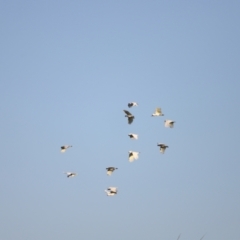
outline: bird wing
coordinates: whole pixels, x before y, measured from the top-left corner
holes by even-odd
[[[131,138],[138,139],[138,135],[136,134],[130,134]]]
[[[130,117],[128,117],[128,124],[131,124],[133,122],[134,118],[134,116]]]
[[[129,162],[132,162],[136,159],[132,156],[130,157],[129,158]]]
[[[136,152],[133,152],[133,155],[134,159],[138,159],[139,156],[137,155],[140,153]]]
[[[165,152],[165,147],[160,147],[160,152],[163,153]]]
[[[165,123],[165,127],[169,127],[169,120],[166,120]]]
[[[124,111],[126,115],[131,116],[132,115],[129,111],[125,110],[122,111]]]
[[[129,108],[133,106],[133,103],[128,103],[128,106]]]
[[[162,113],[161,108],[156,108],[156,113],[162,114],[160,113]]]
[[[114,167],[110,167],[106,168],[108,171],[113,171],[114,169]]]
[[[117,193],[117,188],[115,187],[110,187],[109,189],[111,193]]]

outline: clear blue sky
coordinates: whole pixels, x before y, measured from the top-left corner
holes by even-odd
[[[1,152],[0,185],[1,189],[0,206],[0,240],[63,240],[67,239],[110,240],[175,240],[181,232],[181,240],[198,240],[206,233],[205,240],[240,240],[240,156],[239,152],[240,132],[239,121],[240,57],[240,1],[101,1],[26,1],[9,0],[0,2],[0,72],[1,100],[0,136]],[[128,125],[123,111],[131,100],[138,102],[139,106],[130,110],[135,116],[134,124]],[[110,186],[116,186],[120,190],[117,196],[107,197],[103,190]],[[128,150],[140,151],[139,160],[132,163],[128,162]],[[156,107],[161,107],[166,116],[157,118],[150,117]],[[164,128],[164,119],[172,119],[177,122],[173,129]],[[106,176],[105,167],[114,166],[120,168],[110,177]],[[170,146],[162,155],[157,146],[158,141]],[[74,145],[65,154],[60,154],[60,147],[64,144]],[[71,179],[66,178],[63,171],[76,171],[78,176]],[[133,141],[126,135],[131,132],[139,134],[139,140]]]

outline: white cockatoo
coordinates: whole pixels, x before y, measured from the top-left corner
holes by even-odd
[[[117,188],[118,187],[110,187],[106,190],[105,191],[107,195],[108,196],[112,196],[116,195],[118,191]]]
[[[70,177],[74,177],[78,174],[77,173],[71,172],[63,172],[67,175],[68,179]]]
[[[128,103],[128,105],[129,109],[130,108],[134,106],[138,106],[138,103],[136,102],[132,102]]]
[[[162,112],[161,108],[156,108],[155,112],[152,114],[153,117],[158,116],[164,116],[164,114]]]
[[[171,120],[166,120],[164,121],[165,123],[165,127],[173,128],[174,126],[175,121]]]
[[[129,151],[129,162],[133,162],[133,161],[138,159],[139,157],[139,152]]]
[[[73,146],[70,145],[63,145],[65,146],[61,146],[61,150],[59,150],[63,153],[69,148]]]
[[[113,167],[108,167],[107,169],[106,167],[107,173],[107,175],[111,176],[111,175],[114,171],[118,169],[119,168]]]
[[[131,133],[127,135],[131,138],[129,139],[133,139],[137,140],[138,139],[138,135],[136,134]]]

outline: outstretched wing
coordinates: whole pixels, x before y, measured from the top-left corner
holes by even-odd
[[[129,111],[125,110],[122,111],[124,111],[126,115],[131,116],[132,115]]]
[[[133,155],[134,159],[138,159],[139,156],[137,155],[140,153],[136,152],[133,152]]]

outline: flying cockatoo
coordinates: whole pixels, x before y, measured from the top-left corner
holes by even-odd
[[[171,120],[166,120],[164,121],[165,123],[165,127],[173,128],[174,126],[175,121]]]
[[[156,146],[159,146],[160,148],[160,152],[163,154],[165,151],[167,147],[168,149],[168,146],[164,144],[160,143]]]
[[[107,175],[111,176],[111,175],[114,171],[118,169],[118,168],[113,167],[109,167],[105,169],[107,170]]]
[[[151,115],[155,117],[156,116],[164,116],[164,114],[162,112],[161,108],[156,108],[155,112]]]
[[[129,104],[128,102],[128,107],[130,108],[134,106],[138,106],[138,103],[134,102],[130,102]]]
[[[129,151],[129,162],[133,162],[133,161],[138,159],[139,158],[138,154],[139,156],[139,152]]]
[[[71,172],[65,172],[63,173],[67,174],[68,179],[70,177],[74,177],[78,174],[77,173]]]
[[[108,196],[112,196],[116,195],[118,191],[116,187],[110,187],[106,190],[105,191],[107,195]]]
[[[61,152],[63,153],[69,148],[73,146],[69,145],[63,145],[65,146],[61,146]]]
[[[138,135],[136,134],[131,133],[127,135],[131,138],[129,139],[133,139],[137,140],[138,139]]]

